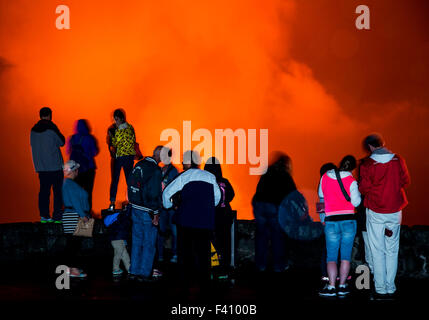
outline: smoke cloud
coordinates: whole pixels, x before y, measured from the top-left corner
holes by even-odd
[[[412,176],[423,175],[429,170],[417,148],[422,149],[428,138],[424,126],[429,117],[427,110],[429,99],[424,86],[429,64],[419,56],[429,52],[424,19],[414,19],[415,23],[404,28],[387,28],[395,19],[418,15],[419,6],[404,2],[393,5],[388,1],[367,1],[373,15],[371,32],[357,31],[354,26],[356,1],[338,5],[328,1],[243,1],[190,2],[176,1],[69,1],[71,29],[59,31],[55,27],[57,1],[0,1],[0,101],[5,118],[0,130],[3,150],[1,160],[2,198],[5,211],[0,217],[0,222],[37,220],[38,179],[31,162],[29,130],[38,119],[38,109],[44,105],[53,108],[53,120],[67,137],[71,135],[75,119],[87,118],[102,149],[96,160],[98,166],[94,194],[94,207],[96,211],[107,206],[110,177],[110,161],[105,139],[107,127],[112,123],[112,111],[118,107],[126,109],[128,121],[136,128],[137,139],[144,154],[150,155],[164,129],[171,128],[181,131],[183,121],[191,120],[193,129],[206,128],[214,134],[214,129],[269,129],[269,151],[281,150],[289,154],[293,161],[293,174],[299,188],[303,190],[313,209],[320,165],[326,162],[337,162],[348,153],[362,158],[361,139],[373,130],[383,133],[390,147],[407,158]],[[250,203],[259,177],[249,176],[248,165],[224,165],[224,174],[235,188],[236,197],[232,203],[241,218],[253,218]],[[420,195],[424,180],[416,177],[410,190],[410,218],[405,218],[405,223],[429,223],[418,211],[423,207]],[[400,50],[394,46],[399,37],[406,40],[407,50]],[[125,200],[125,182],[121,180],[118,197]]]

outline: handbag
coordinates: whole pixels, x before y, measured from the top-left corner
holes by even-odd
[[[92,218],[89,219],[88,222],[85,223],[83,219],[84,218],[79,218],[79,220],[75,230],[73,234],[75,236],[88,237],[92,237],[93,229],[95,220]]]

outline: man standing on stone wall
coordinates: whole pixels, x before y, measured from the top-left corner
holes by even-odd
[[[39,174],[40,187],[38,203],[39,203],[39,210],[42,223],[50,222],[61,223],[62,215],[62,197],[63,169],[63,159],[60,149],[65,143],[65,138],[61,133],[56,125],[52,121],[52,109],[45,107],[39,110],[40,120],[31,128],[30,141],[32,152],[32,157],[35,170]],[[52,219],[51,219],[49,210],[50,198],[50,192],[51,188],[53,189],[54,201],[54,209]]]
[[[363,143],[365,148],[372,154],[360,167],[360,182],[359,189],[364,197],[364,205],[367,215],[367,230],[370,249],[373,259],[375,289],[377,298],[387,298],[396,292],[395,279],[397,271],[400,233],[400,228],[402,217],[402,210],[407,204],[404,188],[409,185],[410,179],[407,167],[404,159],[385,148],[385,142],[379,134],[372,134],[365,138]]]

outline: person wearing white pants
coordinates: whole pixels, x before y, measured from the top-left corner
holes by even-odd
[[[375,291],[381,297],[394,294],[396,290],[395,279],[397,271],[401,220],[402,220],[402,211],[408,203],[404,190],[410,183],[410,176],[404,159],[398,155],[393,153],[384,147],[385,143],[382,137],[376,133],[364,138],[363,145],[371,155],[364,160],[360,166],[360,178],[359,189],[364,198],[364,206],[366,210],[366,223],[368,239],[370,250],[365,250],[372,255]]]
[[[394,294],[396,290],[395,279],[397,271],[400,233],[400,227],[402,216],[402,211],[389,214],[382,213],[384,214],[377,213],[367,208],[367,230],[370,253],[372,256],[375,289],[378,294]],[[389,237],[390,232],[385,230],[389,230],[393,233]]]
[[[366,231],[362,231],[362,235],[364,243],[365,259],[366,263],[367,263],[370,270],[371,274],[374,274],[373,259],[371,252],[370,245],[369,246],[368,232]]]

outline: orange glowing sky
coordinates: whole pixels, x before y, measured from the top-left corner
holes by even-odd
[[[159,142],[161,131],[168,128],[181,130],[183,120],[192,120],[192,128],[223,129],[269,129],[269,151],[281,150],[292,156],[294,179],[313,207],[320,165],[329,161],[337,162],[346,154],[363,155],[360,145],[363,136],[375,130],[385,135],[389,147],[407,160],[412,180],[408,193],[410,204],[403,217],[406,224],[429,224],[426,208],[427,177],[429,172],[428,151],[429,90],[427,84],[429,65],[428,2],[423,0],[407,1],[370,0],[356,1],[305,0],[228,1],[109,1],[0,0],[0,102],[4,116],[0,130],[1,152],[2,210],[0,222],[37,221],[38,178],[33,168],[29,143],[29,130],[37,120],[39,107],[48,106],[54,110],[53,119],[65,136],[73,134],[73,123],[80,118],[88,119],[100,146],[94,194],[94,207],[96,211],[107,206],[110,179],[108,151],[105,142],[106,129],[111,123],[111,113],[117,106],[125,109],[129,121],[135,128],[143,153],[148,155]],[[223,172],[236,189],[236,197],[232,203],[241,218],[252,218],[250,202],[259,177],[248,175],[248,165],[227,165]],[[358,31],[355,27],[355,7],[360,4],[369,5],[371,12],[371,31]],[[61,4],[69,5],[71,15],[71,30],[58,31],[55,27],[55,7]],[[122,177],[117,199],[125,199],[125,184]]]

